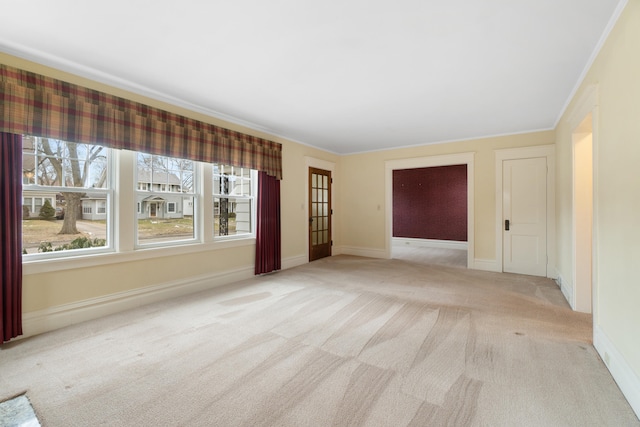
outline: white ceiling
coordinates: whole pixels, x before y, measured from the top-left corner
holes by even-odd
[[[105,3],[80,0],[1,0],[0,50],[80,75],[324,149],[342,154],[554,128],[591,59],[626,0],[334,0],[314,1],[292,0],[181,0],[111,0]]]

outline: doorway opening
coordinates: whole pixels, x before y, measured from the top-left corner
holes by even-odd
[[[593,228],[593,124],[591,111],[575,129],[572,135],[573,147],[573,255],[574,284],[572,295],[574,309],[581,312],[592,313],[592,302],[593,236],[592,232]]]
[[[386,173],[385,178],[385,209],[387,213],[385,223],[386,231],[385,252],[386,258],[392,258],[401,251],[407,252],[407,246],[413,254],[406,255],[421,258],[427,257],[432,259],[440,257],[440,262],[452,262],[462,267],[475,268],[474,235],[474,153],[460,153],[458,154],[391,160],[385,162]],[[394,171],[400,170],[439,167],[440,166],[466,165],[466,242],[436,241],[431,241],[429,247],[419,247],[423,241],[407,240],[398,241],[393,235],[394,213],[393,189],[394,183]]]
[[[393,205],[392,258],[426,264],[467,268],[467,223],[468,219],[467,214],[467,164],[439,166],[421,168],[399,169],[393,171]]]

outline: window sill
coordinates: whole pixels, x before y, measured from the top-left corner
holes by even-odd
[[[220,250],[231,248],[255,245],[256,237],[244,237],[242,238],[228,238],[206,243],[195,243],[166,247],[142,248],[127,252],[115,252],[85,255],[80,255],[53,259],[23,260],[23,275],[28,275],[106,265],[171,256],[200,252]]]

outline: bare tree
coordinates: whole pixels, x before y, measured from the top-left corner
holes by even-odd
[[[106,166],[97,171],[92,170],[92,165],[99,164],[101,159],[106,165],[106,158],[103,147],[95,145],[70,143],[42,138],[39,149],[44,155],[38,165],[38,174],[41,184],[63,186],[68,188],[79,187],[86,188],[92,186],[99,188],[103,186],[106,179]],[[65,211],[63,225],[59,234],[78,234],[76,223],[81,214],[81,200],[87,193],[83,191],[61,191],[65,204]],[[94,178],[94,183],[90,185],[90,178]]]

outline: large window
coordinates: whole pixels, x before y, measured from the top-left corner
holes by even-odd
[[[137,157],[136,192],[136,202],[140,204],[137,216],[137,244],[142,245],[155,245],[181,241],[193,241],[196,237],[194,224],[196,223],[194,206],[196,197],[196,181],[195,162],[189,160],[139,153]]]
[[[201,243],[206,244],[221,240],[250,238],[254,236],[257,172],[253,170],[122,150],[111,150],[95,144],[82,144],[31,136],[23,136],[23,244],[26,260],[111,251],[126,251]],[[204,185],[202,177],[206,177],[208,185]]]
[[[214,227],[214,237],[243,235],[253,233],[254,211],[254,198],[256,178],[256,173],[250,169],[233,167],[221,165],[213,165]]]
[[[73,143],[54,139],[29,136],[23,136],[23,253],[27,255],[42,256],[59,255],[66,251],[85,250],[98,251],[110,248],[111,216],[108,212],[112,197],[109,162],[110,150],[98,145]],[[99,217],[91,214],[96,201],[101,208]],[[49,252],[56,253],[47,255],[36,255]]]

